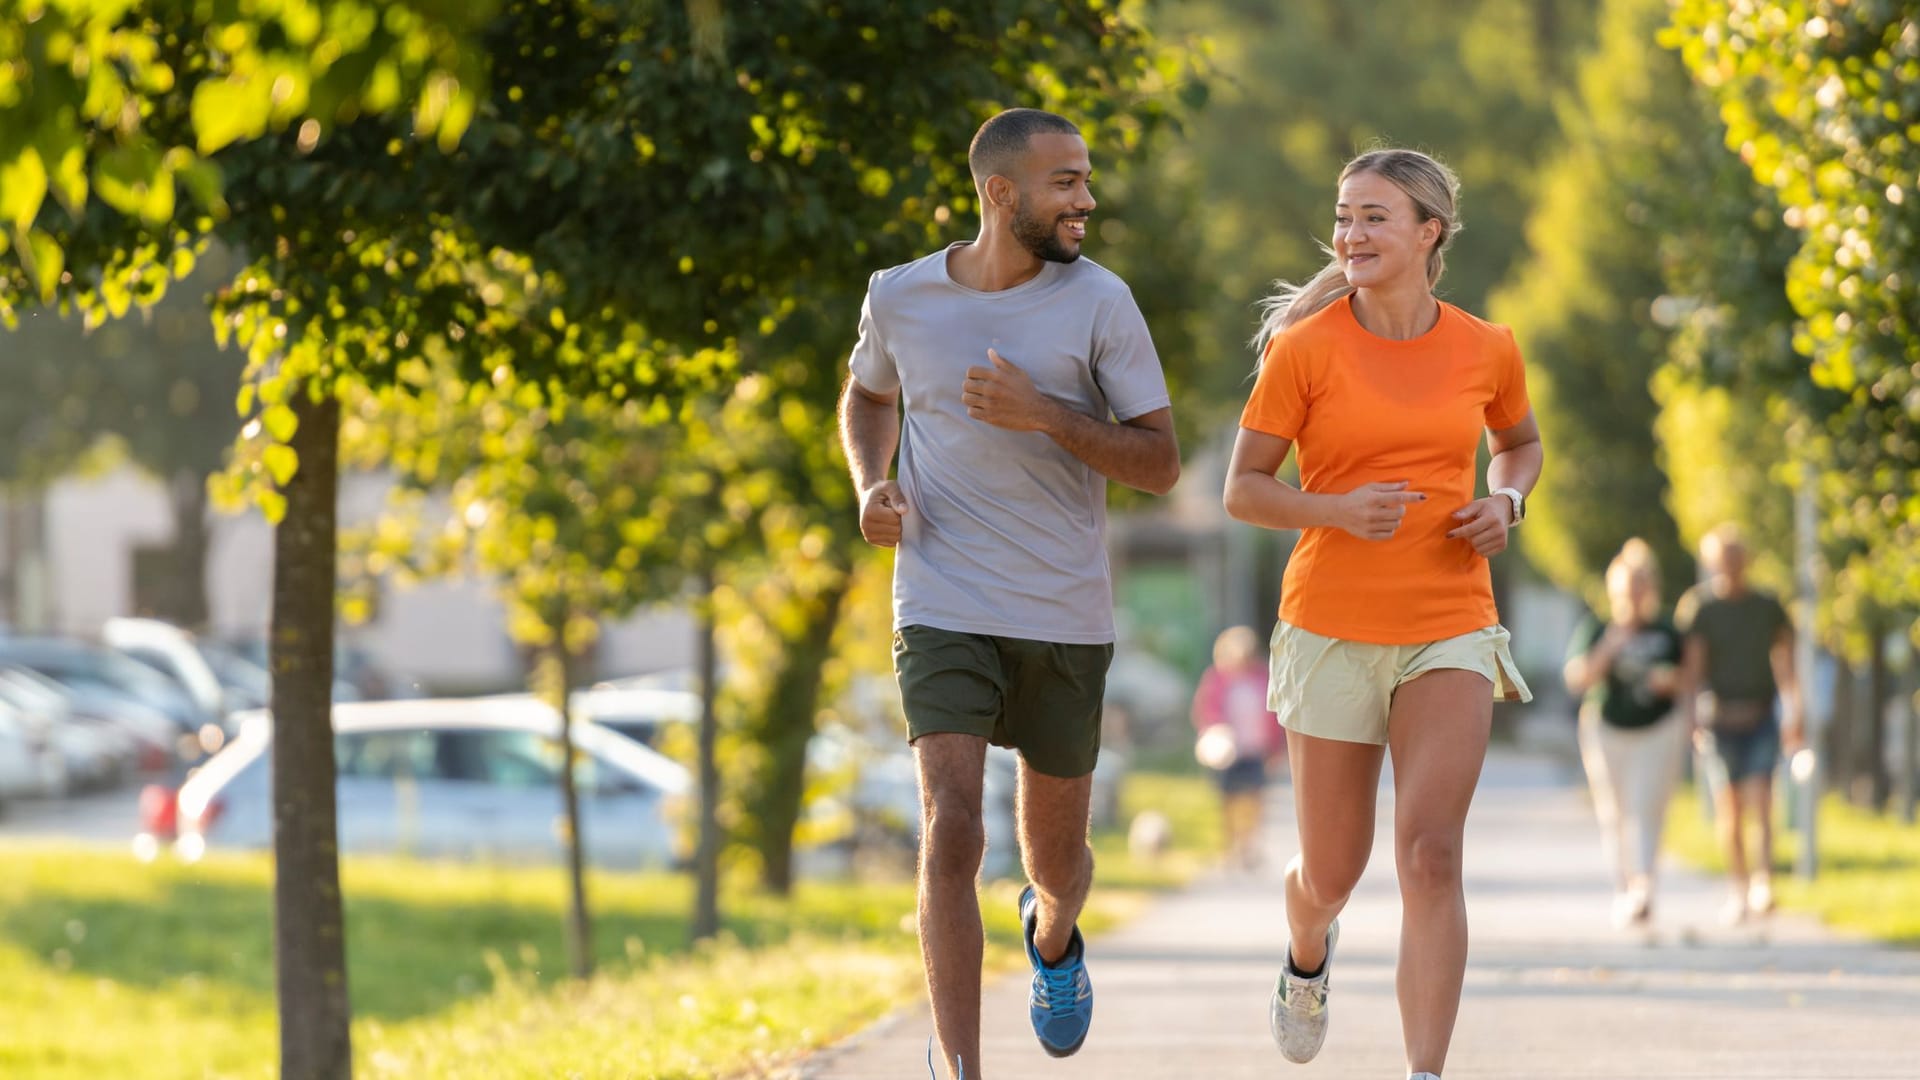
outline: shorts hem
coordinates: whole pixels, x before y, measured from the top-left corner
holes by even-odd
[[[953,633],[1036,642],[1044,644],[1082,646],[1110,646],[1116,644],[1116,633],[1111,629],[1092,632],[1039,632],[1032,626],[903,614],[897,617],[893,629],[897,632],[916,627]]]
[[[1393,696],[1405,683],[1436,670],[1473,671],[1489,681],[1491,701],[1526,702],[1534,698],[1511,655],[1509,633],[1497,623],[1431,642],[1391,645],[1334,638],[1282,621],[1276,628],[1271,646],[1269,705],[1287,730],[1311,737],[1369,745],[1386,745]]]
[[[1304,725],[1282,719],[1282,726],[1287,730],[1305,736],[1326,740],[1368,745],[1385,746],[1389,742],[1384,732],[1377,737],[1371,737],[1370,733],[1357,733],[1352,730],[1353,725],[1347,725],[1341,730],[1332,730],[1326,731],[1310,730]]]
[[[983,733],[976,729],[961,726],[957,724],[942,724],[937,723],[926,725],[909,725],[907,740],[909,746],[923,736],[935,734],[955,734],[968,735],[980,738],[993,745],[992,733]]]

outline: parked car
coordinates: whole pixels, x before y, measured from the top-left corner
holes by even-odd
[[[12,797],[37,797],[58,798],[67,794],[74,784],[68,766],[68,757],[57,730],[46,716],[23,708],[0,696],[0,738],[9,744],[8,753],[16,755],[26,768],[25,780],[14,779],[9,767],[0,767],[0,772],[8,772],[9,778],[0,781],[0,789]]]
[[[417,682],[410,678],[387,670],[366,647],[338,640],[335,645],[333,698],[335,702],[422,697]],[[216,644],[203,643],[203,649],[211,652],[214,647],[224,653],[229,661],[242,661],[263,675],[269,671],[269,643],[263,635],[225,640]]]
[[[648,747],[657,749],[660,735],[665,727],[677,723],[693,724],[699,720],[701,704],[698,694],[666,689],[626,689],[607,686],[575,691],[571,698],[576,714]]]
[[[225,644],[205,639],[163,621],[140,618],[113,618],[103,624],[102,638],[116,651],[152,668],[174,681],[209,713],[225,718],[242,711],[269,707],[271,691],[271,679],[263,646]],[[332,689],[334,701],[359,701],[368,696],[337,672]],[[336,652],[336,663],[342,662],[345,652]]]
[[[30,668],[67,687],[88,710],[125,722],[139,734],[147,713],[158,713],[174,726],[170,736],[179,758],[192,762],[205,755],[200,748],[203,729],[221,730],[221,717],[202,708],[181,686],[146,665],[107,648],[86,642],[54,638],[6,638],[0,638],[0,662]]]
[[[107,619],[100,634],[105,644],[117,652],[152,668],[170,679],[207,715],[223,719],[239,705],[229,702],[226,689],[201,651],[194,635],[169,623],[147,618],[116,617]]]
[[[44,745],[35,738],[30,728],[15,710],[0,708],[0,809],[13,800],[36,797],[43,794],[43,764],[46,753]]]
[[[221,684],[231,711],[244,711],[269,707],[271,698],[271,676],[268,668],[227,644],[200,639],[197,644],[203,657]],[[342,693],[342,686],[336,680],[334,701],[351,701],[360,699],[357,693]]]
[[[43,723],[53,744],[61,753],[68,790],[81,790],[113,785],[138,766],[142,743],[132,734],[114,723],[76,711],[73,695],[62,686],[28,669],[0,665],[0,701]]]
[[[12,662],[9,654],[0,648],[0,670],[8,673],[8,681],[57,698],[76,722],[97,733],[121,759],[115,770],[128,766],[152,773],[180,767],[183,739],[189,739],[174,718],[159,709],[129,697],[122,691],[97,686],[83,680],[67,681],[56,678],[40,667]]]
[[[563,857],[557,713],[530,695],[505,697],[348,703],[333,707],[340,844],[346,854],[389,853],[509,862],[553,861]],[[679,854],[672,820],[692,783],[685,768],[591,721],[573,726],[578,755],[575,768],[589,861],[600,868],[668,865]],[[269,750],[274,732],[269,713],[245,713],[233,741],[189,778],[178,792],[175,851],[190,860],[211,848],[266,848],[272,843]],[[164,807],[148,807],[149,825],[166,825]]]

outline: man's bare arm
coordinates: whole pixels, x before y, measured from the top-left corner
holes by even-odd
[[[1690,731],[1699,727],[1698,698],[1704,689],[1706,662],[1706,648],[1703,642],[1689,634],[1684,641],[1682,662],[1680,668],[1678,696],[1685,725]]]
[[[1170,408],[1161,408],[1118,423],[1080,413],[1040,393],[1026,373],[989,349],[989,367],[969,367],[960,392],[970,417],[1007,430],[1043,432],[1084,464],[1112,480],[1154,494],[1166,494],[1178,479],[1180,467],[1178,447]]]
[[[887,478],[897,448],[900,432],[898,393],[880,394],[868,389],[851,376],[846,381],[840,404],[840,436],[856,489],[864,491],[876,482]]]
[[[865,539],[879,546],[893,546],[901,540],[901,520],[909,510],[898,482],[887,478],[899,443],[901,424],[896,394],[879,394],[863,386],[854,378],[848,377],[840,403],[840,436],[860,502],[860,528]]]
[[[1804,742],[1804,701],[1794,654],[1794,630],[1790,627],[1783,627],[1769,648],[1769,662],[1776,684],[1785,703],[1785,715],[1783,719],[1783,735],[1789,747],[1797,747]]]
[[[1080,461],[1110,479],[1152,494],[1165,495],[1174,485],[1180,473],[1179,452],[1170,408],[1161,408],[1120,423],[1107,422],[1061,407],[1057,419],[1041,430]]]

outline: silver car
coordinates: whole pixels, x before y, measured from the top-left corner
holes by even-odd
[[[507,862],[551,862],[562,857],[563,816],[559,782],[559,717],[551,707],[530,696],[340,703],[333,710],[337,774],[339,840],[344,854],[386,853]],[[666,757],[590,722],[575,722],[576,770],[588,859],[593,866],[630,868],[671,864],[677,852],[672,817],[692,786],[687,770]],[[178,793],[176,853],[194,860],[209,848],[265,848],[271,846],[273,817],[269,791],[271,718],[264,710],[242,714],[235,739],[189,778]]]

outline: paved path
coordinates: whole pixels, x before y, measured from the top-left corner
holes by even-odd
[[[1474,945],[1447,1080],[1548,1080],[1552,1078],[1911,1080],[1920,1076],[1920,953],[1895,951],[1835,936],[1798,917],[1779,915],[1761,925],[1725,929],[1716,920],[1720,883],[1668,866],[1653,932],[1619,933],[1608,926],[1609,897],[1595,830],[1579,790],[1558,767],[1515,756],[1492,760],[1469,822],[1466,872]],[[1390,833],[1383,827],[1366,878],[1343,916],[1328,1045],[1312,1065],[1290,1066],[1271,1044],[1266,1028],[1267,998],[1285,946],[1276,877],[1212,877],[1155,905],[1136,921],[1089,944],[1098,1006],[1091,1038],[1076,1058],[1054,1062],[1035,1045],[1026,1021],[1024,976],[1003,977],[986,990],[982,1080],[1106,1078],[1356,1078],[1402,1080],[1405,1074],[1392,984],[1400,903],[1392,878]],[[921,1078],[929,1023],[923,1003],[805,1064],[800,1075],[815,1080]],[[1282,790],[1273,815],[1274,866],[1292,853],[1290,794]],[[1390,823],[1391,792],[1383,785],[1381,822]]]

